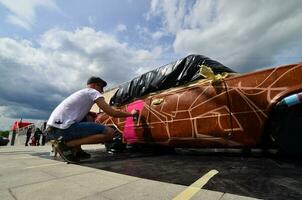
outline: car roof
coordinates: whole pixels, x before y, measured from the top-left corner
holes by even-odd
[[[145,73],[131,80],[120,85],[118,89],[112,97],[110,101],[110,105],[121,105],[148,94],[162,90],[168,89],[173,87],[177,87],[199,79],[205,78],[199,73],[200,65],[204,65],[211,68],[215,75],[224,72],[231,73],[235,73],[234,71],[220,63],[205,56],[201,55],[190,55],[178,60]]]

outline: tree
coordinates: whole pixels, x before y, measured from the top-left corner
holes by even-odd
[[[0,136],[7,137],[9,137],[9,131],[0,131]]]

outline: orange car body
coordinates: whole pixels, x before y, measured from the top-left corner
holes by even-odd
[[[254,72],[241,75],[237,74],[232,74],[218,81],[203,79],[191,82],[184,85],[163,90],[143,96],[134,100],[118,106],[116,108],[129,111],[133,109],[138,109],[140,113],[137,119],[127,118],[112,118],[104,113],[100,113],[97,120],[100,123],[110,126],[115,126],[122,135],[123,142],[127,144],[140,143],[148,143],[166,145],[174,147],[255,147],[262,144],[269,131],[269,123],[272,111],[278,102],[288,96],[302,91],[302,63],[298,63]]]

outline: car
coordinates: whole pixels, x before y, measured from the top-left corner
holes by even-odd
[[[0,146],[5,146],[9,143],[9,139],[5,137],[1,136],[0,137]]]
[[[110,100],[110,104],[116,108],[124,111],[139,110],[139,115],[135,118],[114,118],[100,111],[96,120],[99,123],[114,127],[119,136],[115,138],[112,144],[107,143],[107,147],[114,149],[113,143],[120,147],[124,144],[151,144],[171,147],[208,148],[241,148],[245,149],[256,148],[267,148],[278,147],[281,151],[291,154],[302,155],[302,136],[301,132],[302,124],[302,63],[298,63],[265,69],[243,74],[238,73],[218,62],[202,55],[191,55],[145,73],[119,86],[117,90]]]

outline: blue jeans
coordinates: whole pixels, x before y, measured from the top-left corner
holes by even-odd
[[[78,122],[80,123],[75,123],[70,126],[70,127],[66,129],[50,128],[46,130],[47,134],[47,141],[60,139],[61,140],[68,141],[76,139],[78,139],[98,134],[104,134],[105,130],[106,130],[106,126],[92,122]]]

